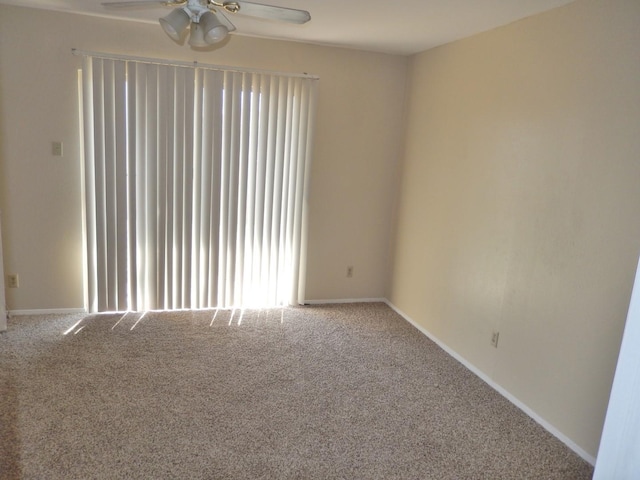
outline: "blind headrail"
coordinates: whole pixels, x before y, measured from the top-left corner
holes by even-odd
[[[161,65],[194,68],[201,68],[211,70],[246,73],[267,74],[295,78],[304,78],[314,80],[319,80],[319,76],[305,73],[290,73],[247,68],[203,63],[195,61],[179,61],[154,58],[96,52],[83,50],[72,48],[71,50],[73,55],[82,56],[87,56],[111,60],[122,60]]]

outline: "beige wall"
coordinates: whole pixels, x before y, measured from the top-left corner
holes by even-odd
[[[403,104],[407,59],[402,57],[233,36],[227,45],[204,54],[175,44],[156,25],[117,21],[14,7],[0,6],[0,207],[2,211],[6,271],[20,273],[20,288],[7,290],[10,310],[74,308],[83,307],[81,208],[76,73],[82,59],[71,54],[72,48],[105,52],[239,66],[288,72],[307,72],[320,76],[316,139],[311,182],[310,234],[307,299],[384,297],[389,268],[389,243],[394,191],[389,179],[395,176],[402,135]],[[52,140],[64,141],[64,158],[53,157],[50,151]],[[355,265],[355,277],[346,279],[346,265]]]
[[[580,0],[568,6],[414,56],[410,69],[410,100],[390,300],[403,312],[510,393],[590,455],[596,455],[640,247],[640,3],[636,0]],[[499,349],[489,345],[493,329],[500,332]]]

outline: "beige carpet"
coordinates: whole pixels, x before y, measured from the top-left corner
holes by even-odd
[[[590,479],[592,467],[381,303],[308,307],[238,313],[211,311],[88,316],[35,316],[14,318],[0,340],[0,479],[338,479]]]

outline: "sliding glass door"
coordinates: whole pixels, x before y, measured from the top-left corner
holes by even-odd
[[[304,298],[306,207],[305,197],[309,173],[316,79],[159,64],[119,59],[85,57],[83,69],[83,124],[89,309],[95,311],[274,306],[301,302]]]

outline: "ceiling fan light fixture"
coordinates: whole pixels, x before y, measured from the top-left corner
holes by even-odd
[[[181,8],[178,8],[171,11],[169,14],[164,17],[159,19],[159,23],[167,35],[176,41],[180,41],[180,37],[189,25],[191,20],[190,15]]]
[[[197,22],[192,22],[190,29],[190,34],[188,43],[193,47],[206,47],[210,45],[205,41],[205,36],[204,31],[201,24]]]
[[[191,25],[188,44],[195,47],[204,47],[221,42],[237,29],[228,18],[227,14],[241,14],[245,16],[279,21],[296,24],[303,24],[312,19],[308,11],[264,4],[252,1],[238,0],[118,0],[102,2],[103,6],[109,8],[121,8],[145,6],[155,7],[159,5],[170,7],[174,7],[171,12],[159,20],[160,25],[168,36],[182,45],[187,28]]]
[[[199,20],[200,27],[203,32],[204,40],[209,45],[219,42],[225,39],[229,32],[227,26],[221,22],[215,14],[209,11],[202,14]]]

